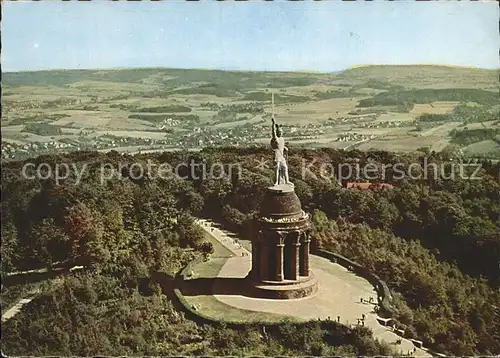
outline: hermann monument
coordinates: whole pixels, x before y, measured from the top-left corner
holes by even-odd
[[[273,105],[271,146],[274,151],[274,160],[276,165],[275,184],[267,188],[260,205],[260,211],[256,219],[257,234],[252,240],[252,269],[247,277],[251,288],[251,294],[259,297],[268,298],[285,299],[305,297],[314,294],[317,290],[317,282],[309,266],[310,239],[309,238],[310,224],[308,215],[302,210],[300,201],[294,190],[294,185],[289,181],[287,159],[288,149],[285,145],[282,126],[275,123],[274,112],[274,93],[273,96]]]

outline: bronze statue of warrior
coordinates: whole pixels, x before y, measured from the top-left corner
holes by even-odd
[[[276,176],[275,185],[285,184],[294,185],[289,181],[287,161],[286,163],[288,149],[285,145],[284,137],[283,139],[282,135],[283,133],[281,125],[276,124],[275,119],[273,114],[272,119],[272,136],[270,144],[273,149],[275,154],[274,159],[276,166]]]

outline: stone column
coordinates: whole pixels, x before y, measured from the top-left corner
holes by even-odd
[[[268,247],[267,245],[263,240],[260,244],[260,248],[259,252],[260,260],[259,275],[261,280],[265,280],[269,279],[268,255]]]
[[[260,275],[260,257],[259,253],[260,249],[260,245],[262,235],[262,231],[259,231],[256,238],[252,242],[252,264],[251,275],[257,279]]]
[[[281,233],[278,233],[279,236],[276,245],[276,269],[275,280],[278,281],[283,281],[284,277],[283,268],[283,259],[284,249],[283,238]]]
[[[302,249],[303,257],[303,264],[302,269],[300,273],[301,276],[309,276],[309,255],[310,241],[307,233],[302,234],[302,238],[303,251]]]
[[[260,275],[260,242],[254,242],[252,246],[252,267],[251,271],[253,277],[258,278]]]
[[[250,274],[254,277],[256,276],[257,264],[257,259],[256,254],[257,256],[256,247],[257,245],[255,241],[253,239],[252,242],[252,264]]]
[[[291,256],[290,260],[291,270],[290,269],[291,275],[291,279],[294,280],[298,280],[299,276],[299,249],[301,244],[300,241],[300,235],[301,234],[297,233],[297,237],[291,242]]]

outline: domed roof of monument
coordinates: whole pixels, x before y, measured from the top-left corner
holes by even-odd
[[[260,215],[265,217],[278,216],[287,216],[300,215],[302,211],[300,200],[294,191],[292,186],[284,184],[270,187],[266,191],[262,199],[260,206]]]

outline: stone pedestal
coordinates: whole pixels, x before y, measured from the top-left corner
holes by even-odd
[[[298,280],[299,276],[299,249],[300,243],[296,242],[292,242],[291,245],[292,247],[290,261],[290,267],[291,265],[290,274],[291,272],[290,279],[293,280]]]
[[[317,282],[309,268],[309,236],[310,224],[308,215],[302,210],[300,201],[295,192],[293,186],[286,184],[282,184],[268,188],[261,203],[259,216],[256,220],[259,234],[253,239],[252,246],[259,258],[252,259],[252,270],[248,278],[251,294],[259,297],[284,299],[304,297],[313,294],[317,291]]]

